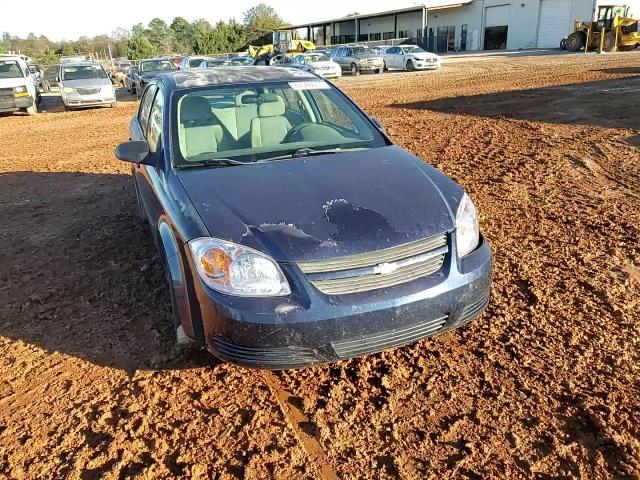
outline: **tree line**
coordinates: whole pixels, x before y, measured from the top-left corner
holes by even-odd
[[[37,36],[32,32],[25,38],[20,38],[5,32],[0,35],[0,53],[9,52],[20,52],[33,58],[37,63],[45,65],[58,63],[60,55],[69,56],[78,55],[99,58],[108,58],[109,47],[113,58],[126,57],[132,60],[138,60],[164,54],[210,54],[236,52],[246,49],[248,45],[262,45],[271,42],[271,32],[277,28],[287,25],[272,7],[261,2],[244,13],[242,24],[233,20],[219,21],[213,25],[205,19],[200,19],[190,22],[182,17],[177,17],[169,24],[158,18],[152,19],[147,26],[140,24],[135,25],[129,30],[118,28],[109,35],[104,34],[93,37],[81,37],[75,41],[52,41],[43,35]]]

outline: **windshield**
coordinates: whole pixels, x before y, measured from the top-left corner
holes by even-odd
[[[353,50],[354,55],[359,55],[368,54],[372,53],[371,49],[370,49],[367,47],[354,47]]]
[[[318,53],[314,53],[316,54],[310,54],[305,56],[305,61],[308,63],[314,63],[324,61],[329,61],[329,58],[324,54]]]
[[[175,150],[175,165],[182,167],[217,159],[231,159],[237,162],[248,163],[293,154],[302,149],[322,150],[329,149],[375,148],[387,145],[386,141],[365,116],[338,90],[323,80],[277,82],[211,87],[188,92],[174,100],[174,110],[173,117],[177,122],[173,142],[179,146]]]
[[[158,71],[162,71],[175,70],[176,68],[173,62],[166,60],[156,60],[154,61],[149,61],[141,63],[141,71],[143,72]]]
[[[203,58],[195,58],[189,60],[189,65],[191,68],[195,68],[200,67],[200,66],[204,61],[206,65],[206,63],[207,59]]]
[[[425,52],[425,50],[419,47],[415,46],[416,47],[404,47],[403,49],[405,53],[421,53]]]
[[[81,66],[72,66],[64,67],[62,70],[61,80],[69,80],[92,79],[107,78],[106,73],[100,65],[85,65]]]
[[[21,78],[25,76],[17,61],[13,60],[0,60],[0,78]]]

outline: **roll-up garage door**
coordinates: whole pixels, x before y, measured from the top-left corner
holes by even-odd
[[[572,0],[541,0],[540,7],[537,44],[538,48],[555,48],[559,47],[561,41],[569,32],[571,26]]]
[[[509,26],[509,19],[510,5],[501,5],[503,6],[487,7],[485,13],[485,28],[499,26]]]

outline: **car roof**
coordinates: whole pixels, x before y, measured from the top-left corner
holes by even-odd
[[[102,65],[98,62],[87,61],[83,61],[81,62],[72,62],[61,64],[61,67],[78,66],[91,66]]]
[[[208,86],[235,84],[268,82],[275,81],[320,80],[317,76],[304,70],[296,68],[257,66],[226,66],[213,69],[180,70],[174,73],[162,75],[163,79],[171,83],[174,89],[185,89]]]

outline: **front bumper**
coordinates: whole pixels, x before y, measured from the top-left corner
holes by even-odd
[[[478,249],[461,261],[453,254],[449,254],[440,272],[390,289],[340,296],[327,296],[310,286],[296,291],[296,285],[305,284],[304,276],[295,265],[282,265],[294,291],[290,297],[252,299],[222,295],[207,288],[199,280],[195,279],[206,346],[213,354],[223,360],[248,367],[274,369],[296,368],[343,360],[400,346],[465,325],[482,312],[489,301],[492,267],[492,255],[488,243],[483,239]]]
[[[414,65],[416,69],[427,70],[433,70],[437,69],[441,67],[441,63],[439,62],[416,61],[415,61]]]
[[[335,70],[325,70],[321,71],[317,70],[314,73],[324,78],[338,78],[342,76],[342,72],[340,68]]]
[[[101,93],[89,95],[82,95],[75,93],[77,94],[67,94],[62,96],[64,105],[69,108],[80,107],[88,107],[95,106],[110,105],[116,102],[115,94],[107,94]]]
[[[27,108],[32,106],[34,101],[30,96],[17,97],[13,96],[0,96],[0,112],[4,113],[7,112],[12,112]]]
[[[375,63],[373,64],[369,63],[365,64],[361,63],[358,66],[359,70],[362,72],[379,71],[377,70],[384,69],[384,64],[385,63],[381,62],[379,63]]]

